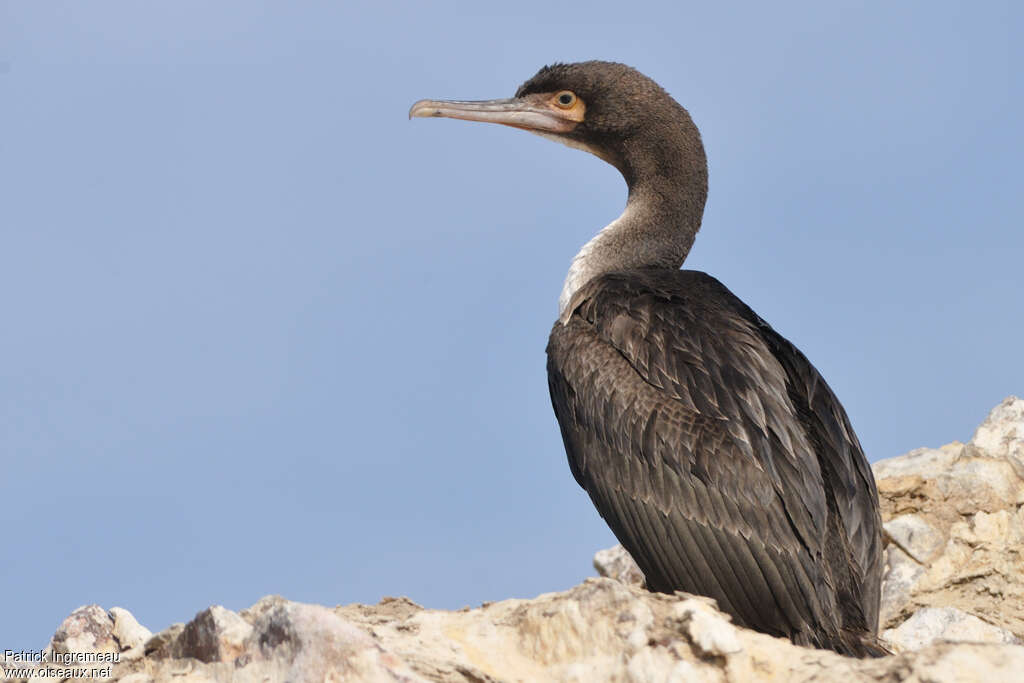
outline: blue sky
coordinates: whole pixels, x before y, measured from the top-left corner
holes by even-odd
[[[969,437],[990,408],[1008,394],[1024,392],[1024,232],[1022,228],[1022,10],[1019,3],[608,3],[490,3],[0,2],[0,487],[4,561],[0,566],[0,649],[42,647],[65,614],[84,603],[126,607],[155,632],[214,603],[240,610],[268,593],[330,605],[404,594],[429,607],[451,608],[567,588],[591,574],[590,554],[614,540],[569,472],[547,394],[543,352],[568,262],[582,243],[621,212],[626,188],[617,173],[597,159],[515,130],[462,122],[405,119],[418,98],[502,98],[547,62],[600,58],[626,62],[653,77],[689,109],[703,133],[710,163],[710,193],[704,223],[687,266],[716,276],[812,358],[841,398],[871,460]]]

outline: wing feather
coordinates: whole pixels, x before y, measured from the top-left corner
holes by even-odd
[[[842,631],[877,628],[878,579],[881,566],[877,496],[868,465],[840,403],[805,357],[713,278],[698,272],[646,269],[599,277],[582,289],[570,320],[554,325],[548,348],[549,384],[572,472],[625,547],[635,556],[654,591],[684,590],[712,596],[740,623],[805,643],[836,647]]]

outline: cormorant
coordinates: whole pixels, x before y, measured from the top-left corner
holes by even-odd
[[[547,346],[549,387],[572,473],[642,571],[651,590],[668,593],[679,590],[712,597],[739,624],[801,644],[861,657],[886,654],[877,639],[882,561],[878,497],[872,473],[842,405],[808,359],[717,280],[703,272],[680,270],[701,223],[707,191],[707,164],[700,135],[688,112],[651,79],[623,64],[593,61],[545,66],[509,99],[482,101],[418,101],[409,117],[446,117],[511,125],[592,153],[620,170],[629,188],[623,215],[600,231],[573,259],[559,302],[560,312]]]

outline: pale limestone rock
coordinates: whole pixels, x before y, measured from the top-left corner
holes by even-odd
[[[702,672],[690,662],[683,660],[678,660],[666,649],[659,649],[649,648],[639,652],[630,658],[626,666],[626,680],[630,683],[646,683],[650,681],[666,681],[666,683],[683,683],[687,681],[709,680],[701,677]],[[582,675],[570,680],[587,681]],[[717,676],[716,680],[724,680],[724,676]]]
[[[599,576],[615,579],[627,584],[641,587],[645,585],[645,576],[627,550],[621,544],[596,552],[593,558],[593,565]]]
[[[914,514],[907,514],[895,518],[884,524],[884,528],[890,539],[920,564],[925,564],[946,544],[942,533],[926,522],[921,516]]]
[[[989,682],[1009,679],[1024,667],[1024,647],[1015,645],[933,645],[922,650],[879,660],[855,660],[829,652],[796,647],[787,641],[734,626],[708,599],[682,594],[665,596],[603,578],[590,580],[567,591],[542,595],[530,600],[508,600],[454,612],[424,609],[405,599],[388,599],[377,605],[349,605],[332,609],[270,597],[237,615],[253,628],[239,657],[205,662],[191,656],[174,656],[188,626],[155,635],[147,645],[147,656],[115,666],[113,680],[141,683],[258,682],[286,680],[301,681],[439,682],[452,683],[515,681],[596,683],[661,681],[782,682],[838,681],[845,683],[874,681],[973,680],[973,672],[983,672]]]
[[[1002,458],[1008,460],[1020,479],[1024,479],[1024,400],[1011,395],[998,405],[978,428],[969,445],[994,458]]]
[[[900,616],[908,605],[915,586],[925,572],[925,568],[897,546],[890,544],[885,550],[885,569],[882,582],[880,615],[879,624],[886,624]]]
[[[252,635],[253,627],[238,615],[219,605],[215,605],[197,614],[195,618],[187,624],[177,638],[174,647],[175,657],[191,657],[203,662],[232,661],[244,652],[246,640]]]
[[[891,659],[903,663],[903,667],[890,664],[890,676],[876,674],[872,680],[883,681],[902,681],[906,683],[1007,683],[1020,680],[1021,673],[1024,669],[1024,648],[1004,645],[962,643],[931,646],[923,650]]]
[[[979,511],[994,511],[1005,507],[1024,503],[1024,481],[1016,473],[1009,460],[992,459],[985,456],[978,457],[982,452],[975,449],[964,449],[974,457],[962,457],[955,462],[949,472],[944,476],[937,478],[939,488],[946,500],[955,502],[958,512],[969,513]]]
[[[154,680],[152,676],[143,672],[136,672],[138,673],[129,674],[119,679],[119,683],[153,683]]]
[[[894,477],[913,476],[922,476],[928,478],[933,478],[948,470],[958,457],[963,445],[955,443],[940,449],[921,448],[913,450],[901,456],[879,460],[872,464],[872,469],[876,480]]]
[[[684,625],[692,643],[698,647],[705,655],[722,656],[739,652],[743,649],[738,638],[736,628],[730,623],[729,618],[716,609],[714,601],[706,598],[693,597],[675,605],[673,611]]]
[[[172,648],[177,639],[185,628],[185,624],[181,623],[176,623],[151,637],[143,646],[145,655],[151,655],[160,657],[167,656],[167,652]]]
[[[105,610],[97,605],[88,605],[77,608],[69,615],[58,628],[53,637],[50,646],[53,651],[60,653],[93,652],[119,652],[120,648],[113,634],[114,622]]]
[[[1024,430],[1024,401],[1011,397],[995,408],[966,447],[956,442],[940,449],[921,449],[874,465],[886,530],[893,542],[887,547],[887,568],[883,580],[882,627],[894,629],[921,607],[949,607],[980,616],[1019,637],[1024,636],[1024,481],[1011,462],[1011,455],[1018,452]]]
[[[952,607],[943,608],[924,608],[919,610],[909,619],[895,629],[886,630],[881,636],[898,651],[916,650],[939,641],[954,641],[1020,644],[1020,640],[1009,631],[985,622],[977,617]]]
[[[415,673],[400,659],[379,645],[370,634],[322,606],[288,602],[280,598],[270,598],[248,613],[254,618],[252,633],[246,641],[246,660],[241,671],[253,666],[252,675],[270,672],[272,680],[314,680],[407,681],[411,683],[426,680]]]
[[[120,649],[122,660],[140,657],[144,654],[143,645],[152,637],[152,633],[146,628],[138,623],[134,616],[127,610],[119,607],[112,607],[108,613],[113,622],[112,634]]]
[[[705,599],[656,594],[607,579],[591,579],[567,592],[542,595],[532,600],[508,600],[465,612],[447,613],[421,609],[396,611],[392,605],[339,607],[340,613],[371,627],[372,633],[429,680],[607,681],[612,680],[724,680],[724,653],[743,651],[737,629]],[[382,616],[397,615],[397,623],[387,623]],[[691,633],[703,642],[699,646]]]

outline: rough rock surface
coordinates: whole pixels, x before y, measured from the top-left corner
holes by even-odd
[[[50,643],[50,648],[56,653],[81,652],[118,652],[120,648],[113,635],[114,621],[110,614],[97,605],[89,605],[76,608],[59,626]]]
[[[593,558],[593,566],[600,576],[615,579],[629,585],[640,587],[645,587],[645,577],[642,571],[624,547],[620,545],[598,551]]]
[[[903,456],[877,462],[873,467],[878,485],[887,537],[887,573],[883,583],[882,622],[883,637],[888,638],[917,612],[929,608],[954,608],[996,628],[986,640],[1005,643],[1006,631],[1019,640],[1024,638],[1024,400],[1010,396],[994,409],[966,445],[956,442],[937,449],[918,449]],[[947,639],[981,639],[973,621],[959,620],[965,630],[962,638],[951,625],[932,631]]]
[[[953,607],[926,607],[916,611],[914,615],[894,629],[885,631],[886,638],[895,649],[904,650],[913,650],[941,640],[976,642],[990,642],[1020,644],[1019,640],[1009,631],[993,625]]]
[[[565,592],[542,595],[532,600],[509,600],[455,612],[427,610],[404,598],[387,598],[377,605],[350,605],[333,609],[268,597],[240,613],[207,609],[186,625],[177,625],[147,642],[145,656],[116,664],[112,678],[126,683],[224,681],[377,681],[487,683],[502,681],[845,681],[914,680],[940,681],[1005,681],[1024,668],[1024,647],[1004,644],[934,644],[923,649],[878,660],[854,660],[829,652],[796,647],[787,641],[736,627],[708,599],[685,595],[669,596],[656,594],[606,578],[594,578]]]
[[[127,683],[220,681],[444,681],[472,683],[509,681],[984,681],[1018,680],[1024,665],[1024,565],[1021,554],[1024,543],[1024,401],[1010,397],[996,408],[969,443],[921,450],[875,464],[886,525],[888,563],[883,589],[884,635],[898,654],[875,660],[854,660],[736,627],[704,597],[656,595],[634,585],[643,579],[621,549],[594,558],[599,571],[624,579],[596,578],[561,593],[545,594],[531,600],[508,600],[453,612],[424,609],[405,598],[386,598],[378,604],[329,608],[268,597],[238,614],[216,605],[151,637],[124,609],[79,608],[60,626],[50,646],[53,652],[105,651],[122,653],[112,677]]]

